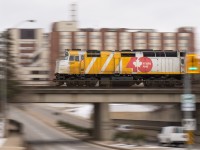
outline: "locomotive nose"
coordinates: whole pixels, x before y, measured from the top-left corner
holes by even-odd
[[[69,73],[69,61],[67,60],[61,60],[57,63],[57,67],[56,67],[59,74],[64,74]]]

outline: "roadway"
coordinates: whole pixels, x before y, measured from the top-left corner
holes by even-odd
[[[110,149],[86,143],[78,139],[74,138],[59,131],[49,126],[37,119],[25,112],[15,107],[10,107],[9,116],[9,118],[14,119],[24,124],[24,136],[25,140],[32,144],[31,148],[33,148],[30,150],[112,150]]]
[[[42,116],[46,117],[49,120],[56,121],[61,120],[73,123],[79,125],[87,127],[91,127],[91,122],[87,120],[83,120],[80,118],[78,118],[67,113],[61,113],[56,115],[55,112],[60,112],[54,108],[47,107],[36,104],[25,104],[27,105],[23,105],[25,111],[23,111],[18,108],[23,108],[23,107],[12,107],[12,109],[10,113],[10,117],[23,123],[25,128],[24,132],[25,134],[25,140],[30,142],[32,146],[32,150],[85,150],[110,150],[107,148],[101,147],[83,142],[75,138],[71,137],[70,136],[60,132],[53,128],[47,125],[39,120],[35,118],[27,112],[36,112],[37,115],[41,117]],[[155,142],[148,142],[150,145],[150,147],[154,146],[154,147],[158,144]],[[171,148],[174,149],[183,149],[181,148]],[[200,146],[196,146],[194,147],[198,147]],[[165,147],[161,147],[159,148],[163,148]]]
[[[80,126],[81,124],[81,127],[88,128],[92,128],[92,122],[86,119],[79,117],[73,116],[75,115],[71,115],[68,113],[64,113],[54,108],[48,107],[47,105],[39,104],[33,104],[25,106],[26,109],[29,109],[29,111],[35,112],[39,115],[41,115],[45,117],[43,118],[48,118],[50,121],[55,122],[59,121],[63,121]],[[31,106],[32,107],[27,107],[27,106]]]
[[[44,104],[26,104],[25,108],[28,108],[30,111],[35,112],[39,115],[44,116],[42,117],[47,118],[52,122],[63,121],[76,125],[86,128],[92,128],[92,121],[75,115],[71,115],[70,113],[59,110],[59,108],[55,108],[48,106]],[[133,124],[138,128],[143,129],[141,128],[155,129],[159,130],[161,127],[171,125],[180,125],[180,123],[178,122],[167,122],[157,121],[139,120],[124,120],[116,119],[114,120],[113,121],[113,125],[122,124]],[[30,107],[28,107],[29,105]]]

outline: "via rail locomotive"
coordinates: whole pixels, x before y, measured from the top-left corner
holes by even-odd
[[[55,78],[55,82],[59,85],[65,84],[70,87],[73,86],[101,86],[120,85],[131,86],[137,84],[143,83],[147,87],[155,86],[162,87],[172,87],[182,83],[183,76],[186,72],[185,67],[185,51],[164,51],[142,50],[135,50],[113,51],[108,51],[104,50],[100,51],[96,50],[83,50],[75,49],[73,50],[65,50],[65,58],[56,62]]]

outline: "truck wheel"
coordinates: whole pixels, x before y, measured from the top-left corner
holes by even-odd
[[[163,143],[159,141],[158,145],[161,146],[163,146]]]
[[[170,139],[167,139],[167,142],[168,146],[171,146],[172,143],[171,143]]]

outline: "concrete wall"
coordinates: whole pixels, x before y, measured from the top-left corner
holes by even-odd
[[[170,108],[162,108],[158,110],[151,112],[111,112],[111,118],[114,119],[131,120],[141,120],[158,121],[173,122],[177,122],[181,121],[182,117],[182,114],[180,106],[175,105],[177,106],[173,106]]]

